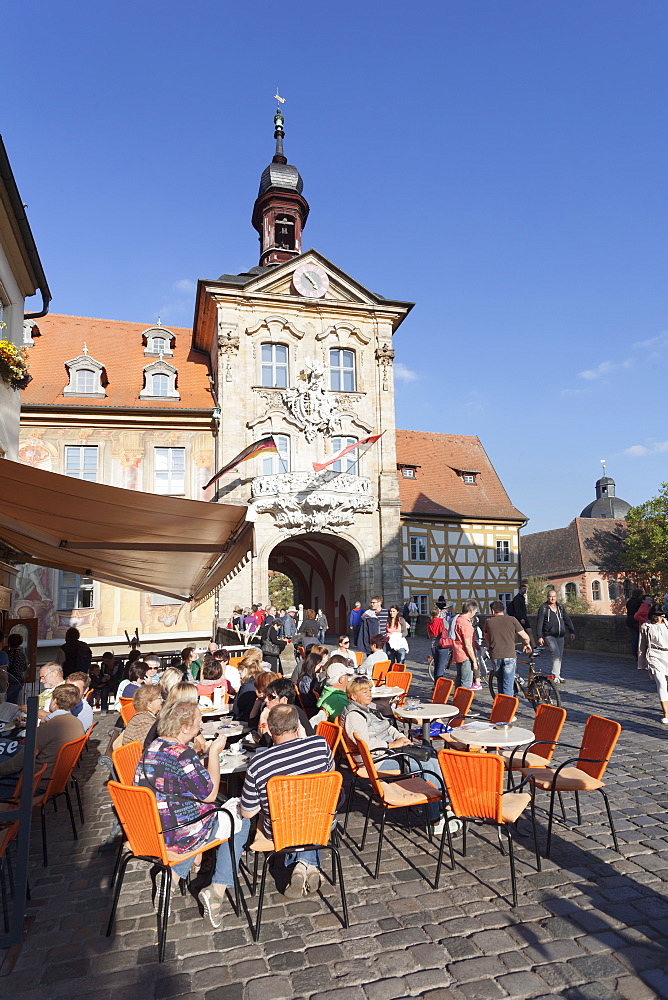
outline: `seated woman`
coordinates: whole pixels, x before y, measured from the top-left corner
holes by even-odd
[[[150,730],[155,723],[162,706],[162,696],[158,687],[151,684],[143,684],[135,693],[133,697],[133,703],[136,713],[113,745],[114,749],[133,741],[138,741],[143,744]]]
[[[353,677],[346,687],[346,693],[350,701],[341,713],[339,720],[351,745],[355,746],[355,736],[365,741],[373,757],[380,757],[393,750],[412,746],[411,742],[393,725],[372,706],[373,683],[366,677]],[[422,770],[437,775],[441,780],[431,782],[440,790],[442,778],[439,764],[435,757],[418,764],[408,756],[401,760],[413,771]],[[434,825],[433,833],[441,833],[443,829],[439,803],[431,803],[426,807],[428,821]],[[381,760],[378,765],[378,770],[390,770],[396,768],[397,764],[396,760]],[[362,760],[359,754],[353,753],[354,760],[361,765]],[[429,773],[424,777],[429,782]]]
[[[263,671],[255,675],[254,680],[254,684],[256,699],[249,713],[248,723],[253,731],[257,731],[260,719],[261,712],[264,707],[267,688],[271,682],[279,678],[279,674],[268,671]]]
[[[315,715],[317,711],[317,700],[320,693],[321,684],[319,675],[323,659],[321,653],[309,653],[299,667],[296,680],[300,701],[308,717]]]
[[[201,680],[197,685],[198,695],[213,699],[214,691],[218,688],[222,688],[227,693],[229,693],[229,687],[224,675],[223,664],[211,657],[205,657],[202,667],[202,675]]]
[[[239,665],[241,684],[232,707],[232,717],[238,721],[247,722],[256,700],[255,677],[264,671],[261,665],[261,654],[258,649],[256,657],[249,654],[244,657]]]
[[[205,763],[189,744],[200,733],[201,715],[196,704],[180,700],[161,713],[157,737],[146,750],[137,767],[134,784],[150,787],[155,793],[167,850],[176,855],[197,851],[219,836],[218,815],[215,806],[220,780],[220,754],[227,741],[221,735],[209,745]],[[218,849],[211,885],[199,891],[198,898],[212,926],[217,929],[222,924],[222,901],[227,887],[235,884],[228,845],[224,844]],[[248,836],[249,820],[242,820],[233,841],[236,866]],[[190,858],[174,866],[173,871],[183,879],[187,876],[196,858]],[[229,820],[223,815],[221,823],[223,837],[231,835]]]
[[[185,681],[180,681],[172,685],[159,711],[157,718],[149,730],[144,740],[145,750],[157,736],[159,719],[166,712],[177,702],[186,702],[190,704],[198,705],[199,697],[196,685]],[[206,747],[206,742],[201,736],[197,736],[193,742],[196,749],[202,751]]]
[[[335,654],[340,655],[347,659],[351,666],[356,670],[357,668],[357,660],[354,654],[350,649],[350,638],[346,635],[340,635],[337,648],[334,651]]]
[[[129,698],[133,697],[138,688],[144,683],[147,673],[147,668],[143,661],[136,659],[131,665],[128,670],[128,676],[120,684],[117,691],[118,698]]]

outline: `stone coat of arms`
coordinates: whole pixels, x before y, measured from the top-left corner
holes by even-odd
[[[340,427],[341,415],[326,386],[326,372],[324,366],[314,359],[307,358],[297,380],[297,387],[282,393],[282,402],[304,432],[307,441],[312,442],[319,431],[330,436]]]

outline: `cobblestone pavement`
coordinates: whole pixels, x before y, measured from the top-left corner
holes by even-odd
[[[668,752],[653,684],[628,658],[566,653],[563,702],[569,713],[563,739],[578,744],[585,719],[592,711],[618,719],[625,726],[606,779],[623,855],[613,852],[600,796],[583,796],[583,826],[574,828],[558,825],[552,860],[537,874],[530,836],[517,845],[519,907],[510,909],[508,861],[499,854],[493,829],[474,827],[466,860],[459,855],[455,873],[446,866],[439,891],[432,890],[436,854],[420,831],[397,827],[385,849],[380,878],[375,882],[367,869],[375,853],[375,830],[362,856],[355,846],[362,826],[357,811],[342,853],[352,926],[345,931],[338,922],[338,890],[326,883],[322,897],[293,902],[273,891],[267,898],[261,943],[253,944],[247,921],[228,912],[222,930],[211,931],[192,896],[174,898],[165,964],[157,964],[156,927],[148,870],[136,864],[127,877],[113,937],[104,937],[113,856],[96,853],[113,821],[101,770],[93,765],[97,753],[88,753],[83,769],[86,822],[77,843],[72,842],[65,809],[48,815],[52,855],[48,869],[41,868],[38,824],[34,831],[29,932],[9,982],[12,1000],[46,1000],[77,995],[85,1000],[270,1000],[287,997],[314,1000],[381,1000],[409,996],[435,1000],[481,1000],[564,997],[568,1000],[637,1000],[668,996],[668,899],[668,828],[665,814]],[[413,641],[414,689],[427,693],[426,641]],[[488,712],[490,695],[479,691],[475,708]],[[525,702],[518,721],[530,724],[531,710]],[[98,727],[100,744],[111,723],[111,716]],[[253,916],[256,903],[247,891],[246,901]]]

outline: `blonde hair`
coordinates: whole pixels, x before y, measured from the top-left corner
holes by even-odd
[[[355,696],[362,690],[372,689],[372,683],[367,677],[353,677],[348,683],[346,687],[346,694],[349,699],[355,701],[357,700]]]
[[[157,727],[158,735],[171,739],[177,737],[183,727],[193,725],[195,721],[195,715],[200,713],[197,705],[189,701],[179,701],[164,707],[159,716]]]
[[[261,659],[261,652],[258,648],[257,655],[246,654],[238,664],[238,668],[241,679],[245,681],[261,672],[262,672]]]
[[[161,699],[161,693],[157,685],[147,684],[143,684],[138,688],[133,697],[133,705],[138,713],[148,711],[148,705],[155,700]]]
[[[166,697],[175,685],[183,681],[183,672],[175,667],[167,667],[161,675],[158,686],[163,696]]]
[[[165,701],[162,711],[177,703],[182,702],[197,704],[199,697],[198,691],[196,685],[188,682],[181,681],[172,687]]]

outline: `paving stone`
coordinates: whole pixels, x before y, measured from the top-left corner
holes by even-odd
[[[288,977],[275,975],[273,976],[263,977],[251,980],[246,987],[246,1000],[279,1000],[279,998],[293,998],[292,985]]]
[[[657,993],[662,998],[668,997],[668,972],[658,969],[643,972],[643,980],[647,982]]]
[[[564,1000],[618,1000],[618,995],[616,989],[616,981],[612,980],[610,983],[596,982],[584,983],[576,988],[564,990]]]
[[[617,994],[624,1000],[653,1000],[656,996],[655,991],[640,979],[632,976],[618,978],[616,984]]]
[[[501,976],[496,981],[499,986],[511,997],[519,997],[524,998],[537,996],[544,992],[545,986],[545,982],[532,973],[527,971],[523,971]]]
[[[448,968],[456,983],[463,983],[489,977],[494,978],[504,974],[505,970],[502,964],[495,958],[483,956],[478,958],[451,963]]]
[[[443,967],[448,956],[448,952],[443,947],[433,944],[414,945],[410,950],[410,956],[418,966],[424,969]]]
[[[317,965],[329,963],[345,957],[340,945],[336,944],[330,944],[317,947],[311,947],[306,949],[305,956],[311,965]]]
[[[473,938],[462,938],[443,939],[443,943],[446,947],[453,961],[461,960],[474,957],[482,953]]]
[[[232,984],[226,986],[218,987],[212,990],[207,991],[204,995],[204,1000],[243,1000],[243,986],[240,984]]]
[[[407,974],[405,980],[411,993],[416,994],[421,996],[426,989],[437,987],[443,987],[447,986],[452,982],[452,978],[445,969],[435,969],[423,970],[419,972]]]
[[[457,988],[460,993],[469,1000],[494,1000],[508,996],[494,979],[484,979],[461,984],[457,984]]]
[[[611,955],[600,955],[595,955],[577,958],[571,960],[570,964],[585,976],[586,979],[591,981],[604,979],[612,976],[623,975],[626,971],[622,965]]]
[[[268,960],[269,967],[272,972],[291,971],[291,970],[302,969],[306,967],[305,957],[302,952],[289,952],[279,953],[271,956]]]
[[[403,979],[395,978],[376,980],[375,982],[364,984],[364,992],[368,1000],[397,1000],[406,996],[406,987]]]
[[[490,929],[481,934],[476,936],[476,941],[484,955],[493,955],[510,950],[517,944],[512,937],[506,931],[499,929]]]

